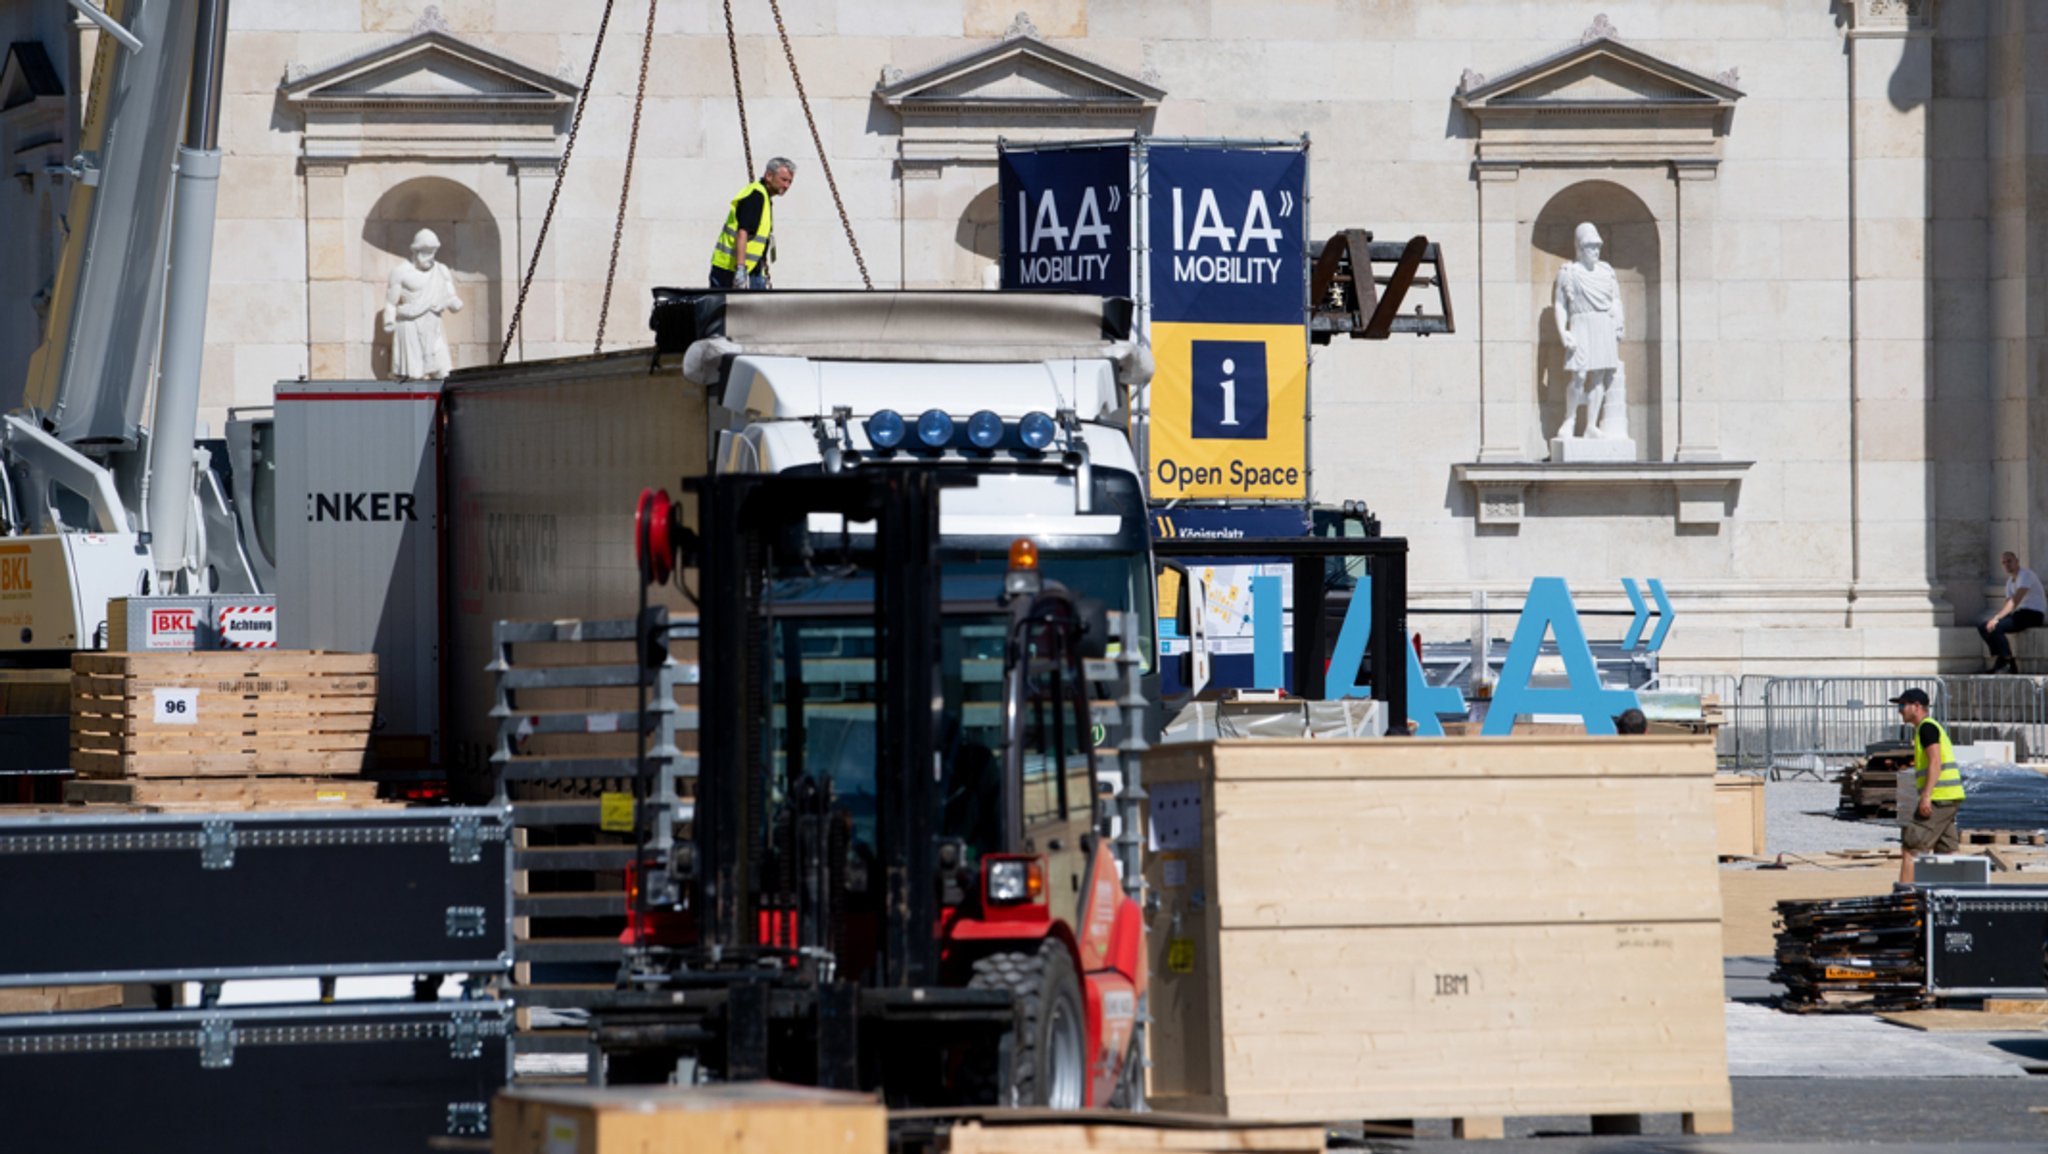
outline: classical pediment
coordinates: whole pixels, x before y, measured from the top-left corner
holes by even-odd
[[[1459,105],[1479,116],[1493,110],[1570,112],[1636,108],[1646,110],[1722,110],[1730,108],[1744,95],[1733,86],[1733,73],[1711,79],[1606,36],[1574,46],[1490,80],[1469,74],[1457,98]]]
[[[911,75],[888,72],[876,90],[879,100],[907,116],[982,114],[1140,115],[1156,106],[1166,93],[1156,86],[1023,33]]]
[[[63,87],[47,54],[41,44],[33,41],[17,41],[9,46],[4,64],[0,64],[0,113],[32,104],[41,99],[61,99],[64,94]]]
[[[1455,100],[1475,120],[1477,160],[1484,164],[1667,162],[1682,165],[1717,164],[1740,92],[1734,69],[1711,78],[1616,40],[1610,27],[1597,24],[1580,43],[1492,79],[1467,71]]]
[[[289,79],[280,90],[290,103],[306,108],[371,109],[432,108],[449,112],[458,109],[522,110],[549,115],[573,103],[579,90],[574,84],[465,41],[443,30],[426,30],[399,41]]]

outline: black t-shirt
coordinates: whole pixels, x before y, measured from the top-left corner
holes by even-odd
[[[1923,720],[1918,729],[1917,736],[1917,743],[1935,756],[1929,758],[1931,762],[1938,761],[1941,737],[1939,727],[1930,720]]]
[[[760,225],[766,199],[764,191],[756,190],[740,201],[736,208],[736,224],[738,228],[747,232],[750,237],[759,235]]]

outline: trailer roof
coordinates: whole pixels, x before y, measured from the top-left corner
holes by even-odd
[[[1131,340],[1133,307],[1128,299],[1083,295],[956,291],[920,292],[722,292],[658,288],[653,320],[660,350],[679,353],[698,340],[721,338],[753,354],[853,360],[962,362],[1033,361],[1104,355],[1106,345]]]

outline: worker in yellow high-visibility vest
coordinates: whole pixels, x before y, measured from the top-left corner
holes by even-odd
[[[1913,883],[1916,854],[1954,852],[1961,843],[1956,827],[1957,813],[1966,794],[1950,738],[1943,726],[1929,717],[1930,699],[1924,690],[1910,687],[1890,701],[1899,707],[1900,718],[1912,729],[1917,799],[1910,809],[1902,805],[1900,819],[1902,826],[1902,862],[1900,882]]]
[[[712,257],[709,283],[712,288],[737,289],[764,289],[769,287],[768,274],[772,251],[773,219],[772,199],[786,193],[793,181],[794,162],[780,156],[768,161],[759,180],[746,185],[732,200]]]

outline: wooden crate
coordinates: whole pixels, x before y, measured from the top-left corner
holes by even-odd
[[[1154,1025],[1150,1092],[1158,1108],[1271,1120],[1454,1118],[1467,1134],[1495,1132],[1506,1115],[1681,1113],[1695,1132],[1725,1132],[1732,1109],[1726,1062],[1711,741],[1692,736],[1244,742],[1159,747],[1147,755],[1149,886],[1159,900],[1148,925]]]
[[[124,1001],[124,990],[121,985],[101,984],[100,985],[24,987],[0,988],[0,1015],[36,1013],[74,1013],[121,1007]]]
[[[887,1112],[871,1096],[760,1082],[693,1087],[532,1087],[501,1090],[493,1108],[491,1149],[497,1154],[643,1154],[654,1151],[686,1151],[701,1154],[884,1154],[887,1143]]]
[[[945,1133],[941,1149],[947,1154],[1253,1154],[1325,1154],[1328,1133],[1325,1127],[1246,1123],[1217,1123],[1215,1119],[1157,1113],[1131,1114],[1092,1112],[1084,1116],[1037,1110],[1004,1110],[958,1120]]]
[[[250,777],[246,778],[157,778],[79,779],[64,783],[64,799],[70,805],[119,805],[168,812],[187,811],[313,809],[353,809],[402,804],[378,799],[376,781],[361,777]]]
[[[301,776],[355,773],[362,771],[376,703],[375,655],[270,650],[175,653],[80,653],[73,656],[71,695],[71,768],[82,778]]]
[[[1718,774],[1714,780],[1714,801],[1717,853],[1721,857],[1746,857],[1762,856],[1767,852],[1765,795],[1764,780],[1759,776],[1743,774]]]

